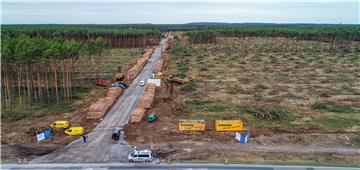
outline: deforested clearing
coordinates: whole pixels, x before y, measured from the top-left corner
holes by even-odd
[[[144,122],[131,125],[126,129],[127,139],[140,146],[152,141],[166,159],[185,161],[190,160],[220,162],[228,159],[234,162],[279,163],[284,162],[293,162],[297,164],[327,164],[331,162],[338,165],[358,165],[359,159],[352,156],[335,153],[324,154],[316,152],[323,147],[346,148],[355,151],[359,148],[360,115],[360,41],[337,41],[321,38],[307,38],[256,36],[224,36],[204,35],[194,38],[192,34],[178,33],[174,35],[174,41],[168,53],[169,57],[165,73],[183,78],[192,75],[198,74],[202,79],[183,85],[163,85],[161,89],[156,95],[154,105],[150,113],[158,114],[159,120],[155,123]],[[244,122],[245,130],[251,132],[252,138],[250,143],[240,147],[233,132],[215,132],[214,127],[214,121],[222,119],[240,119]],[[206,132],[183,132],[178,130],[178,119],[185,119],[206,120]],[[283,146],[297,149],[284,153],[275,151],[277,147]],[[315,154],[307,153],[306,149],[313,150]],[[269,148],[263,150],[258,147]],[[234,153],[230,151],[239,150]]]

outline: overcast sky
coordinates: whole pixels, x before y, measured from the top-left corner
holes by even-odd
[[[196,3],[189,0],[184,0],[181,2],[174,0],[170,2],[152,2],[149,0],[145,0],[129,2],[111,2],[111,0],[107,2],[97,2],[100,0],[86,0],[88,1],[76,0],[79,2],[68,2],[71,0],[39,0],[35,1],[25,0],[3,0],[2,7],[2,24],[118,24],[133,23],[176,24],[194,22],[229,22],[233,23],[252,22],[281,23],[327,23],[360,24],[359,17],[359,1],[354,1],[342,2],[338,0],[319,0],[315,1],[307,0],[301,0],[301,2],[292,2],[289,0],[254,0],[250,2],[245,0],[227,0],[227,2],[217,2],[214,0],[198,0]]]

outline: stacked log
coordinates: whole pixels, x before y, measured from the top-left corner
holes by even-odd
[[[87,117],[89,119],[95,119],[100,118],[105,115],[105,114],[111,107],[115,102],[120,95],[121,95],[123,90],[121,88],[113,87],[114,88],[110,88],[107,94],[107,97],[101,98],[99,99],[89,107],[86,118]]]
[[[88,110],[87,117],[89,119],[93,119],[100,118],[105,115],[105,114],[111,107],[122,93],[124,91],[120,88],[116,87],[111,87],[107,93],[107,97],[101,98],[91,105]],[[140,56],[136,59],[136,63],[127,71],[128,73],[128,80],[133,79],[138,75],[145,65],[151,56],[155,48],[151,47],[146,49],[142,56]],[[142,102],[147,108],[151,107],[153,100],[153,95],[147,94],[147,96],[143,98]],[[142,119],[138,120],[139,117],[142,117],[146,110],[146,109],[142,108],[143,110],[143,114],[139,115],[136,115],[138,118],[132,118],[133,119],[139,121]],[[124,76],[120,73],[118,73],[115,77],[119,79],[120,79]],[[151,90],[154,92],[155,94],[155,90]],[[136,112],[140,112],[139,110]]]
[[[155,94],[156,89],[156,85],[154,84],[148,84],[147,88],[145,92],[146,93],[150,93]]]
[[[148,94],[144,94],[140,99],[138,104],[137,107],[138,108],[142,108],[147,109],[151,108],[153,103],[154,95]]]
[[[99,100],[94,103],[89,107],[89,112],[88,110],[87,117],[88,119],[101,118],[107,111],[112,104],[111,103],[109,100],[105,100],[104,98],[100,98]]]
[[[130,119],[130,123],[133,123],[140,122],[146,111],[146,109],[138,108],[136,108],[132,114]]]
[[[156,87],[156,85],[154,84],[148,84],[148,85],[143,95],[140,99],[138,104],[137,104],[136,108],[132,114],[130,119],[130,123],[136,123],[140,122],[146,111],[146,110],[151,108],[153,104],[155,95]]]
[[[149,60],[154,50],[154,47],[149,48],[145,49],[145,51],[143,55],[143,58],[147,58],[145,59]]]
[[[154,73],[161,72],[163,67],[164,61],[164,59],[161,59],[157,61],[154,67],[153,71]]]
[[[153,47],[149,48],[147,48],[142,56],[137,58],[136,61],[136,63],[128,70],[127,75],[128,75],[127,77],[129,81],[133,80],[140,72],[143,68],[151,56],[154,50],[153,51]]]
[[[147,109],[151,108],[154,100],[155,95],[155,91],[156,87],[154,84],[149,84],[146,90],[143,95],[140,99],[138,105],[137,103],[137,108],[140,108]]]
[[[108,97],[112,97],[117,99],[122,93],[123,91],[123,89],[117,87],[114,87],[110,88],[107,94]]]

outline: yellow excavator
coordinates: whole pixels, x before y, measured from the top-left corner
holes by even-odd
[[[199,75],[200,74],[192,74],[184,78],[176,77],[170,74],[171,75],[167,75],[161,72],[157,72],[157,73],[152,74],[152,78],[161,78],[166,81],[170,83],[179,84],[179,85],[184,84],[186,84],[190,82],[191,81],[203,80],[202,79]]]
[[[158,72],[154,74],[152,74],[152,78],[158,78],[162,77],[163,73],[162,72]]]
[[[182,84],[186,84],[190,82],[191,81],[202,80],[202,78],[197,74],[193,74],[195,75],[191,75],[184,78],[176,77],[175,77],[172,75],[168,75],[166,79],[168,81],[171,83],[175,83],[180,85]]]

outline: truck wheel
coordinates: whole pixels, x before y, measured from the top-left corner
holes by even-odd
[[[134,161],[131,159],[128,161],[132,163]]]
[[[144,161],[148,163],[151,161],[149,160]]]

